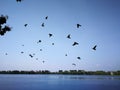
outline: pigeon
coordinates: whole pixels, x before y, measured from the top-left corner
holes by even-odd
[[[25,28],[28,24],[24,24]]]
[[[45,26],[43,22],[41,26],[44,27]]]
[[[96,50],[97,45],[96,45],[91,49]]]
[[[67,37],[69,39],[71,39],[70,33]]]
[[[48,16],[46,16],[45,18],[47,21],[48,17]]]
[[[77,28],[81,27],[83,25],[77,24]]]
[[[75,42],[72,44],[72,46],[79,45],[79,43]]]
[[[52,37],[53,36],[50,32],[49,35],[49,37]]]

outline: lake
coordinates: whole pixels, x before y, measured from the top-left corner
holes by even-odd
[[[48,75],[23,75],[19,74],[15,75],[7,74],[1,74],[0,77],[0,90],[120,90],[120,76],[108,76],[90,75],[92,76],[88,75],[50,75],[52,74]]]

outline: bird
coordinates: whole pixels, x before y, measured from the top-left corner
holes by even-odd
[[[8,53],[5,53],[5,55],[8,55]]]
[[[80,60],[82,58],[78,57],[76,58]]]
[[[77,28],[81,27],[83,25],[77,24]]]
[[[7,22],[8,16],[1,15],[0,18],[0,25],[3,24],[5,24]]]
[[[29,54],[30,57],[33,58],[33,55]]]
[[[25,28],[28,24],[24,24]]]
[[[97,45],[96,45],[91,49],[96,50]]]
[[[74,64],[73,62],[72,65],[76,66],[75,62]]]
[[[45,18],[47,21],[48,17],[48,16],[46,16]]]
[[[35,55],[35,53],[32,54]]]
[[[79,43],[78,42],[74,42],[72,45],[72,46],[79,45]]]
[[[22,51],[21,53],[23,54],[25,52]]]
[[[41,43],[43,41],[40,40],[36,43]]]
[[[35,59],[38,60],[38,58]]]
[[[45,26],[43,22],[41,26],[44,27]]]
[[[42,49],[39,50],[42,51]]]
[[[71,35],[69,33],[67,37],[69,39],[71,39]]]
[[[64,55],[67,56],[67,54]]]
[[[16,0],[17,2],[21,2],[23,0]]]
[[[41,61],[44,63],[45,63],[45,61]]]
[[[23,44],[22,46],[24,46]]]
[[[51,37],[54,35],[50,33],[48,34],[50,38]]]
[[[51,44],[54,45],[54,43]]]

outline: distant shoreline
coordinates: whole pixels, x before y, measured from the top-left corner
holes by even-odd
[[[52,72],[48,70],[42,70],[36,71],[30,70],[32,71],[26,71],[12,70],[13,71],[9,70],[7,71],[0,71],[0,74],[37,74],[35,75],[42,74],[50,74],[63,75],[120,75],[120,70],[116,71],[92,71],[78,70],[60,70],[56,72]]]

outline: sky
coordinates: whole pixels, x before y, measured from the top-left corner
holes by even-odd
[[[111,71],[116,70],[120,70],[120,13],[120,0],[23,0],[20,2],[16,2],[16,0],[0,0],[0,15],[8,15],[9,17],[6,24],[13,28],[11,31],[6,33],[4,36],[0,36],[0,70],[48,70],[52,71],[65,70],[93,70],[91,71],[100,70]],[[71,45],[75,42],[79,42],[79,45],[73,46]],[[48,33],[53,33],[53,36],[49,38]],[[66,38],[69,33],[71,35],[71,39]],[[97,46],[96,51],[92,49],[96,44]],[[77,28],[76,24],[79,24],[83,26]],[[35,54],[33,58],[30,57],[29,54]],[[45,25],[43,28],[41,25],[43,22]],[[42,43],[36,43],[41,39]],[[81,57],[81,60],[78,60],[77,57]],[[44,17],[48,16],[47,21]],[[28,24],[25,28],[24,24]],[[72,65],[75,62],[76,66]],[[9,55],[4,55],[7,53]],[[20,52],[24,52],[23,54]],[[51,44],[54,43],[54,45]],[[42,49],[42,51],[39,50]],[[64,55],[67,54],[67,56]],[[35,59],[38,58],[38,60]]]

